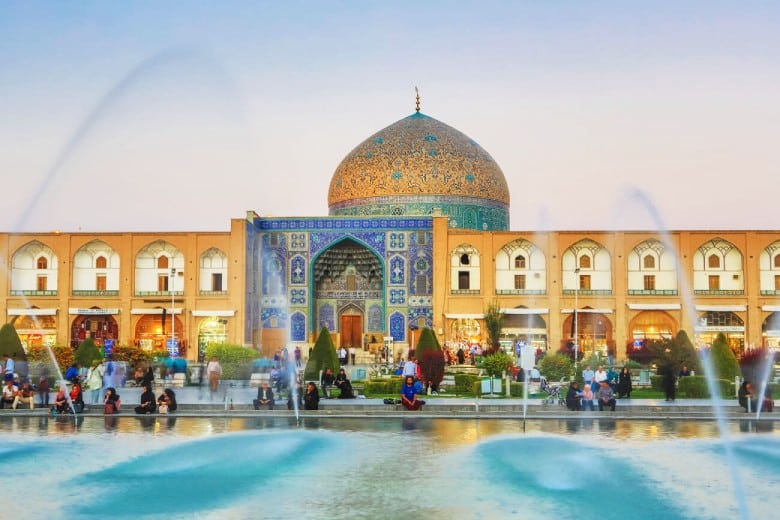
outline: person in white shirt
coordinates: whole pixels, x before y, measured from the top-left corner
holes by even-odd
[[[6,380],[10,379],[13,380],[14,376],[15,366],[14,359],[7,354],[4,354],[4,376]]]
[[[221,366],[219,362],[216,357],[212,357],[207,366],[206,370],[209,381],[209,387],[212,392],[216,392],[218,388],[221,375],[222,371]]]
[[[408,376],[413,376],[411,377],[416,378],[417,365],[413,359],[408,359],[404,364],[402,374],[401,374],[404,379]]]

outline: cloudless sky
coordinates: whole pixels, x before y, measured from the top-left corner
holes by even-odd
[[[8,0],[0,3],[0,169],[5,193],[0,208],[0,231],[147,231],[224,230],[247,210],[274,216],[326,216],[329,179],[343,157],[367,136],[414,112],[414,85],[420,88],[423,112],[456,128],[480,143],[502,167],[511,191],[511,229],[518,230],[555,229],[780,229],[777,197],[780,190],[780,4],[762,1],[546,2],[381,2],[377,1],[309,2],[77,2]],[[661,216],[660,225],[643,199]]]

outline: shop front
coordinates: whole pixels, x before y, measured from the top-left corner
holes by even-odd
[[[9,322],[13,325],[18,335],[25,350],[32,346],[52,346],[57,344],[57,309],[51,309],[31,308],[29,309],[8,309]]]
[[[205,358],[205,351],[209,344],[214,343],[226,343],[228,339],[228,326],[229,322],[228,318],[232,318],[235,314],[235,311],[229,310],[192,310],[192,316],[196,319],[198,334],[198,349],[197,360],[202,363]]]
[[[75,348],[79,346],[86,338],[92,338],[98,347],[102,347],[106,340],[112,340],[117,343],[119,336],[119,327],[115,316],[119,314],[119,309],[115,308],[103,308],[94,307],[90,308],[69,308],[69,315],[73,316],[70,329],[70,345]]]

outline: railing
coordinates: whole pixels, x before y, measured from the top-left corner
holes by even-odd
[[[577,290],[573,289],[564,289],[562,293],[563,295],[574,296],[575,294],[579,296],[611,296],[613,293],[611,289],[581,289]]]
[[[200,296],[224,296],[228,294],[227,290],[216,291],[212,290],[202,290],[198,292]]]
[[[527,289],[497,289],[496,292],[497,295],[546,295],[547,291],[544,289],[535,290]]]
[[[628,289],[628,295],[635,296],[640,296],[644,295],[653,296],[677,296],[678,292],[677,289],[670,289],[666,290],[660,289]]]
[[[744,290],[711,290],[694,290],[694,295],[709,296],[739,296],[744,295]]]
[[[165,296],[169,297],[174,296],[184,296],[184,291],[135,291],[134,296],[141,297],[146,297],[153,296],[161,297]]]
[[[72,296],[95,296],[99,297],[103,296],[108,297],[115,297],[119,295],[119,290],[72,290]]]
[[[11,296],[57,296],[58,292],[57,290],[11,290]]]
[[[451,290],[451,295],[477,295],[481,294],[479,289],[474,290],[466,289],[455,289]]]
[[[760,293],[761,296],[780,296],[780,290],[761,290]]]

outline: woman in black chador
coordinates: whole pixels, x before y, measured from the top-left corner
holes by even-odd
[[[339,396],[340,399],[350,398],[354,398],[353,390],[350,382],[345,372],[345,368],[341,368],[338,373],[335,380],[335,385],[339,388],[341,392]]]
[[[144,383],[143,388],[143,392],[140,398],[140,405],[134,408],[137,414],[150,414],[156,412],[156,400],[153,392],[150,385]]]
[[[630,398],[632,387],[631,373],[628,367],[623,367],[618,377],[617,392],[619,398],[625,397]]]

